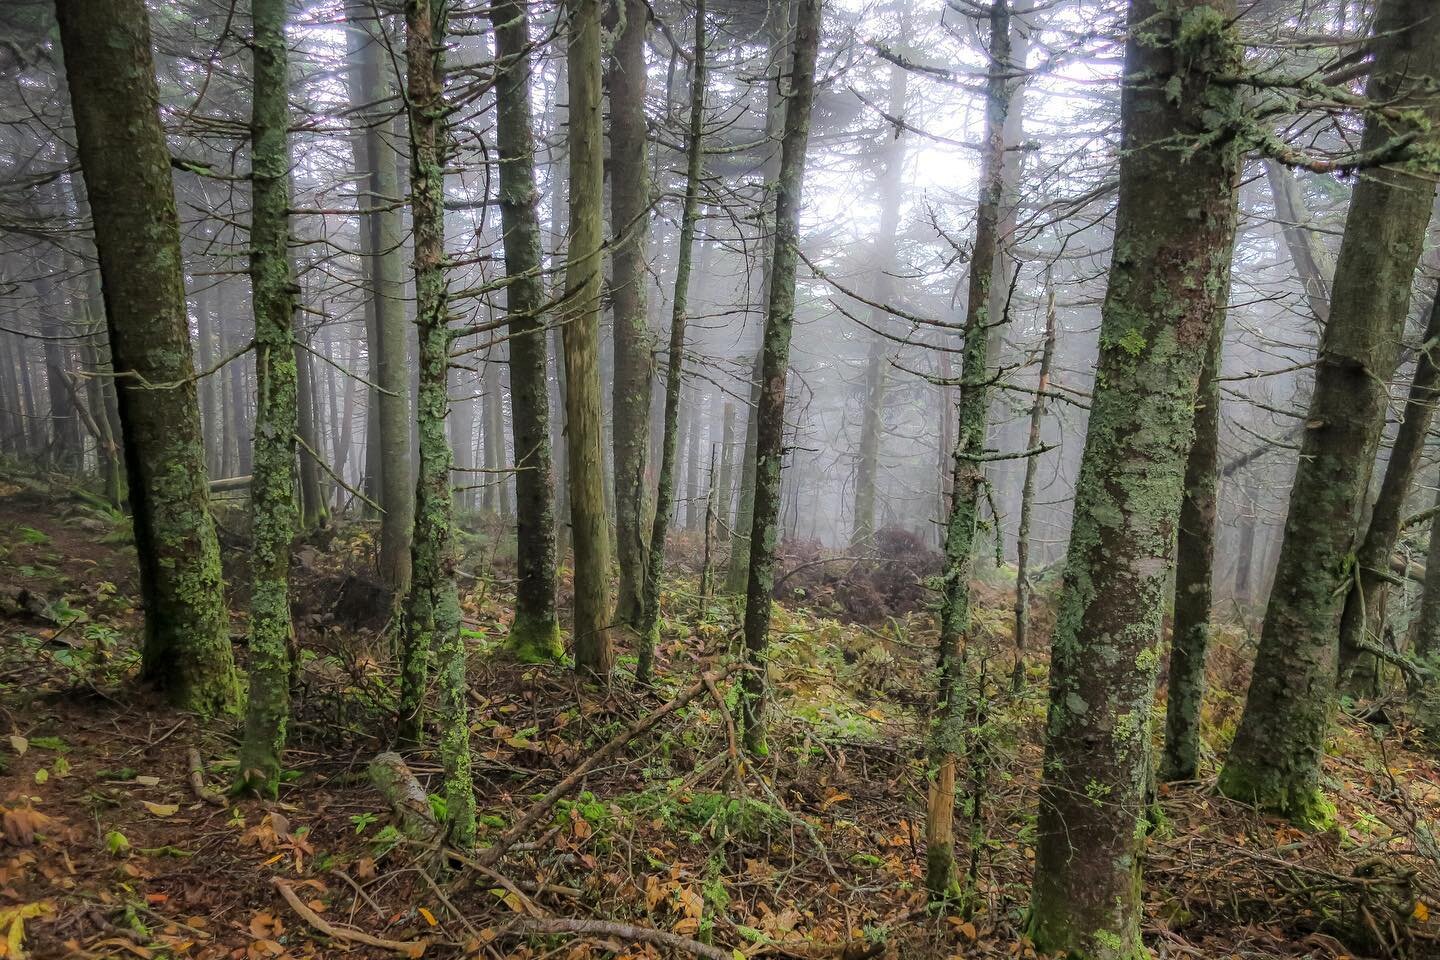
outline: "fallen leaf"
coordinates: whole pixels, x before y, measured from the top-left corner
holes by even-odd
[[[12,734],[9,738],[9,742],[12,749],[17,755],[23,756],[29,748],[29,742],[26,737],[16,734]]]
[[[417,908],[419,913],[425,920],[429,926],[433,927],[437,925],[437,921],[433,914],[426,908],[422,906]]]
[[[141,801],[149,812],[158,817],[169,817],[175,814],[179,809],[179,804],[159,804],[148,801]]]

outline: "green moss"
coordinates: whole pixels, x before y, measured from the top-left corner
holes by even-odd
[[[536,617],[518,610],[503,648],[521,663],[556,663],[564,660],[564,649],[559,623],[552,618]]]

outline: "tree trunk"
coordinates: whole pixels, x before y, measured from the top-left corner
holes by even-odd
[[[1184,489],[1177,533],[1177,557],[1173,607],[1174,611],[1168,679],[1165,738],[1158,778],[1167,781],[1193,780],[1198,774],[1201,710],[1205,686],[1205,662],[1209,639],[1212,601],[1221,401],[1218,382],[1223,352],[1224,314],[1215,323],[1200,376],[1194,415],[1194,434],[1187,458]]]
[[[1435,405],[1440,399],[1440,373],[1433,357],[1440,348],[1440,291],[1432,304],[1401,421],[1362,543],[1356,554],[1355,575],[1344,606],[1340,631],[1339,664],[1341,691],[1357,697],[1379,694],[1379,657],[1364,651],[1365,646],[1382,646],[1389,582],[1387,569],[1401,530],[1405,505],[1419,466]]]
[[[996,262],[997,237],[1003,188],[1004,132],[1011,87],[1011,18],[1007,0],[993,0],[989,17],[989,76],[987,80],[985,140],[982,154],[973,253],[970,266],[958,404],[958,427],[953,457],[953,494],[945,529],[945,564],[940,609],[938,656],[940,674],[930,747],[933,776],[929,793],[926,826],[926,888],[931,901],[938,902],[964,897],[955,873],[953,828],[957,758],[965,753],[967,663],[972,628],[970,582],[974,573],[980,513],[985,496],[984,456],[989,414],[990,377],[989,354],[992,326],[990,289]]]
[[[1103,960],[1131,960],[1148,955],[1140,940],[1142,857],[1147,823],[1145,798],[1150,785],[1151,714],[1162,647],[1160,628],[1170,578],[1198,385],[1214,327],[1224,315],[1236,225],[1238,184],[1244,144],[1233,137],[1206,136],[1210,123],[1243,109],[1237,88],[1210,80],[1239,70],[1242,50],[1234,34],[1235,0],[1130,0],[1121,105],[1122,133],[1115,249],[1101,321],[1099,359],[1054,638],[1030,928],[1037,950]]]
[[[378,562],[379,577],[399,597],[406,593],[410,577],[410,544],[414,523],[414,483],[411,441],[410,380],[407,369],[407,341],[402,254],[404,241],[403,215],[397,204],[400,192],[395,156],[382,132],[395,127],[386,112],[394,92],[389,72],[391,67],[382,18],[377,18],[368,4],[354,4],[348,9],[359,33],[352,32],[359,77],[357,106],[363,106],[366,187],[362,192],[362,231],[368,222],[368,276],[375,320],[369,341],[372,382],[376,384],[369,414],[373,427],[367,447],[367,468],[379,466],[377,500],[383,509]],[[368,17],[369,25],[358,25]]]
[[[476,820],[471,765],[466,666],[453,539],[452,455],[446,430],[449,355],[452,338],[448,323],[448,295],[445,252],[444,174],[446,159],[445,46],[448,12],[446,0],[409,0],[405,3],[407,96],[411,157],[409,166],[418,344],[418,471],[415,489],[410,588],[403,603],[400,742],[415,745],[422,737],[428,658],[433,655],[438,676],[440,749],[443,771],[446,840],[457,849],[468,853],[475,844]]]
[[[1426,563],[1426,571],[1419,611],[1411,628],[1410,643],[1415,655],[1421,658],[1433,658],[1440,650],[1440,489],[1437,489],[1435,504],[1436,513],[1431,522]]]
[[[613,237],[611,292],[614,319],[613,448],[616,555],[619,568],[615,616],[617,623],[638,630],[642,613],[646,557],[645,521],[648,515],[647,459],[650,439],[649,409],[654,345],[648,325],[646,289],[649,281],[645,263],[651,214],[647,153],[645,48],[650,8],[644,0],[616,0],[610,6],[617,31],[607,73],[610,108],[610,158],[611,230]]]
[[[743,679],[742,713],[745,748],[754,755],[768,755],[764,716],[766,703],[765,676],[775,557],[779,536],[779,516],[789,350],[794,321],[799,219],[815,86],[815,69],[821,26],[820,0],[799,0],[789,89],[786,93],[780,167],[777,185],[773,242],[767,313],[762,345],[759,405],[757,409],[754,510],[750,531],[749,574],[744,617],[744,641],[750,669]]]
[[[569,147],[570,177],[563,339],[566,391],[565,399],[571,526],[574,549],[574,647],[576,671],[606,681],[613,665],[612,612],[609,584],[610,548],[605,506],[602,407],[599,373],[599,317],[602,285],[603,179],[601,107],[601,37],[599,0],[566,0],[568,18]]]
[[[1245,709],[1219,783],[1221,792],[1308,825],[1331,822],[1334,810],[1321,793],[1320,764],[1336,681],[1336,639],[1347,585],[1352,579],[1358,527],[1382,431],[1388,391],[1409,306],[1411,287],[1435,193],[1434,181],[1394,166],[1362,172],[1354,188],[1335,276],[1329,318],[1321,338],[1314,386],[1282,544]],[[1440,24],[1427,0],[1381,0],[1372,39],[1376,60],[1366,89],[1367,100],[1395,105],[1417,102],[1418,86],[1411,78],[1435,75],[1440,68]],[[1420,123],[1433,124],[1440,116],[1432,100],[1423,116],[1367,119],[1360,149],[1375,150]]]
[[[1018,691],[1022,686],[1024,674],[1024,658],[1028,645],[1030,588],[1029,577],[1030,536],[1035,488],[1040,462],[1038,451],[1042,443],[1042,431],[1051,366],[1055,350],[1057,317],[1053,282],[1047,272],[1046,281],[1047,303],[1045,332],[1037,378],[1037,386],[1030,412],[1027,450],[1033,452],[1026,459],[1018,522],[1014,640],[1015,644],[1015,660],[1012,676],[1012,689]]]
[[[299,437],[305,442],[299,454],[299,469],[301,516],[300,522],[303,529],[309,530],[326,523],[328,519],[328,500],[321,477],[320,459],[324,455],[318,419],[316,414],[317,398],[313,376],[314,369],[311,354],[301,345],[304,332],[299,327],[297,317],[293,348],[295,354]]]
[[[659,598],[666,538],[673,508],[678,440],[678,418],[682,386],[688,299],[703,158],[703,130],[706,71],[705,0],[696,0],[689,125],[686,146],[686,174],[667,361],[660,469],[642,593],[642,613],[638,629],[639,656],[636,675],[637,683],[648,684],[653,676],[654,649],[658,640]]]
[[[851,549],[854,554],[871,553],[874,545],[877,479],[879,473],[888,367],[886,352],[887,339],[878,333],[872,333],[868,352],[862,402],[862,421],[856,471]],[[888,304],[893,298],[902,184],[907,141],[903,130],[897,126],[894,131],[885,131],[879,194],[880,222],[876,241],[872,298],[878,304]],[[890,66],[888,112],[893,117],[904,117],[908,71],[898,65]],[[877,307],[871,310],[870,324],[878,330],[888,330],[889,313]],[[908,33],[908,5],[902,12],[901,43]]]
[[[695,533],[701,529],[703,506],[700,496],[700,466],[702,438],[704,431],[702,397],[693,386],[688,390],[689,424],[686,440],[687,448],[685,478],[685,529],[687,533]]]
[[[507,277],[506,300],[509,320],[512,428],[515,461],[517,564],[515,614],[506,646],[524,661],[556,661],[564,655],[556,612],[556,540],[546,336],[543,316],[538,313],[546,298],[542,276],[542,251],[535,176],[529,76],[533,68],[526,0],[496,0],[490,5],[497,53],[497,145],[499,164],[499,196]]]
[[[760,398],[763,349],[757,349],[749,386],[744,447],[739,460],[738,487],[725,592],[742,596],[748,588],[755,485],[757,417]],[[768,76],[765,122],[766,144],[781,141],[786,113],[784,93],[781,82],[789,43],[789,3],[778,1],[768,6],[764,27],[767,41],[766,67]],[[771,149],[762,163],[764,190],[759,219],[759,236],[762,243],[773,234],[774,204],[781,152]],[[773,263],[772,245],[766,248],[761,275],[761,293],[765,300],[763,306],[768,316]]]
[[[289,565],[298,518],[296,506],[297,358],[294,336],[296,287],[289,257],[290,158],[287,145],[288,109],[288,59],[285,32],[286,0],[252,0],[252,72],[250,273],[255,331],[257,406],[251,494],[253,540],[249,651],[249,687],[244,734],[240,752],[239,782],[244,789],[272,797],[277,795],[289,712],[291,618],[289,596]]]
[[[208,509],[207,481],[187,317],[181,252],[168,149],[158,113],[159,95],[151,54],[148,15],[142,0],[60,0],[57,6],[82,168],[85,174],[103,279],[103,292],[117,383],[146,625],[141,674],[179,707],[203,713],[234,711],[239,693],[229,638],[216,535]],[[171,390],[146,390],[141,383],[179,383]]]
[[[724,403],[722,419],[723,424],[719,479],[716,495],[717,541],[728,542],[730,538],[730,529],[731,507],[733,499],[733,479],[735,456],[734,422],[735,418],[734,404],[727,399]]]

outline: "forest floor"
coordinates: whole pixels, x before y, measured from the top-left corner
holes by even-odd
[[[595,767],[492,866],[440,864],[433,844],[405,839],[365,769],[385,743],[392,692],[381,626],[352,617],[372,531],[356,523],[303,550],[297,566],[301,658],[285,783],[278,802],[221,797],[235,770],[235,730],[167,709],[134,686],[138,621],[133,552],[119,517],[76,498],[0,479],[0,957],[283,958],[358,956],[565,958],[667,956],[666,936],[707,944],[713,958],[1035,957],[1024,936],[1046,692],[1043,657],[1028,664],[1020,690],[1010,693],[1010,591],[982,583],[974,679],[988,709],[976,724],[957,831],[975,895],[962,914],[927,914],[922,900],[925,706],[931,679],[933,629],[923,609],[872,624],[840,622],[800,604],[779,608],[774,629],[772,756],[754,765],[737,760],[728,681],[708,687],[698,675],[728,662],[734,613],[719,600],[702,609],[690,577],[668,592],[657,688],[640,692],[629,683],[626,657],[609,692],[579,686],[565,667],[517,665],[498,651],[509,609],[503,580],[466,581],[475,771],[484,845],[492,843],[575,768],[681,694],[694,696]],[[1440,761],[1403,722],[1382,726],[1341,717],[1325,769],[1341,816],[1336,831],[1310,836],[1215,796],[1211,749],[1227,743],[1241,706],[1253,641],[1239,616],[1217,641],[1206,713],[1207,781],[1163,787],[1146,861],[1147,941],[1159,957],[1440,957],[1440,840]],[[465,569],[479,574],[487,540],[475,535]],[[437,777],[433,756],[408,758],[422,782]],[[1048,627],[1044,595],[1036,603],[1037,647]],[[244,620],[238,612],[233,626],[242,663]]]

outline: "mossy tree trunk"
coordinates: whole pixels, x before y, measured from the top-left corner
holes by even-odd
[[[1013,81],[1010,46],[1010,16],[1008,0],[993,0],[989,14],[989,65],[986,95],[986,117],[973,252],[970,265],[961,372],[958,396],[958,423],[952,464],[953,484],[944,542],[945,564],[941,597],[938,652],[939,684],[930,742],[931,767],[926,826],[926,885],[929,898],[936,902],[955,899],[962,894],[955,872],[953,829],[957,758],[964,753],[966,657],[971,627],[970,581],[975,569],[975,546],[986,485],[984,462],[990,391],[989,351],[993,324],[1002,319],[990,317],[990,291],[996,259],[998,225],[1003,188],[1004,132]]]
[[[1243,144],[1211,126],[1217,118],[1232,118],[1244,107],[1236,87],[1211,81],[1240,69],[1241,49],[1234,32],[1235,0],[1130,0],[1121,105],[1122,135],[1114,250],[1101,323],[1096,383],[1078,481],[1064,581],[1053,639],[1049,702],[1030,928],[1038,950],[1091,960],[1137,960],[1149,954],[1140,941],[1141,875],[1150,773],[1151,715],[1162,648],[1160,630],[1172,564],[1198,385],[1214,327],[1223,315],[1237,219],[1237,195]]]
[[[255,333],[257,396],[251,492],[252,535],[249,690],[238,781],[246,789],[273,797],[278,789],[289,711],[291,617],[289,599],[289,564],[298,521],[296,473],[297,369],[294,335],[296,288],[289,257],[288,59],[285,32],[286,0],[252,0],[252,71],[250,272]]]
[[[609,531],[606,514],[601,391],[599,373],[599,314],[601,305],[603,225],[603,175],[601,105],[601,29],[599,0],[566,0],[567,34],[570,188],[562,336],[565,372],[566,430],[571,531],[574,553],[574,616],[573,643],[576,671],[605,682],[613,666]]]
[[[1224,315],[1214,325],[1199,382],[1194,417],[1194,434],[1187,458],[1184,489],[1179,518],[1171,648],[1167,690],[1165,739],[1158,776],[1165,781],[1193,780],[1198,775],[1201,709],[1205,687],[1205,663],[1210,634],[1218,474],[1220,397],[1218,381],[1223,347]],[[1221,305],[1228,300],[1228,287]]]
[[[433,654],[438,676],[440,753],[443,769],[447,841],[463,852],[474,846],[476,830],[467,705],[468,689],[453,537],[452,453],[446,429],[449,358],[452,336],[448,323],[447,265],[444,248],[444,177],[447,129],[444,90],[444,52],[449,0],[407,0],[405,6],[408,121],[411,147],[410,180],[419,361],[418,409],[419,455],[411,555],[412,578],[402,617],[401,742],[416,743],[421,739],[427,662]]]
[[[1320,764],[1336,685],[1337,637],[1347,587],[1354,577],[1357,532],[1383,426],[1388,390],[1410,301],[1411,287],[1435,193],[1433,175],[1396,165],[1362,171],[1353,192],[1333,285],[1329,316],[1321,337],[1315,381],[1282,543],[1244,712],[1219,782],[1221,792],[1304,824],[1326,824],[1334,815],[1320,788]],[[1372,40],[1376,56],[1366,91],[1367,100],[1399,108],[1429,101],[1423,116],[1413,109],[1368,116],[1360,150],[1373,150],[1440,118],[1431,95],[1417,79],[1440,73],[1440,23],[1429,0],[1382,0],[1377,10]]]
[[[614,375],[612,380],[614,493],[616,554],[619,570],[615,616],[617,623],[638,631],[642,613],[647,547],[645,524],[649,494],[646,478],[650,437],[649,408],[652,387],[654,342],[648,324],[646,289],[649,281],[645,263],[650,219],[650,187],[647,152],[645,48],[650,14],[645,0],[616,0],[610,6],[616,38],[606,77],[610,104],[610,176],[612,252],[611,296],[614,324]]]
[[[168,149],[159,114],[159,96],[151,52],[148,13],[142,0],[60,0],[57,7],[81,162],[93,219],[114,366],[145,618],[142,675],[178,706],[202,713],[235,711],[240,696],[229,638],[216,533],[209,513],[207,476],[189,334],[178,225]],[[156,390],[152,384],[176,385]]]
[[[750,530],[749,573],[744,616],[744,641],[750,669],[744,676],[742,704],[743,736],[746,749],[757,756],[769,753],[765,734],[766,656],[772,601],[775,554],[779,539],[779,517],[789,351],[794,322],[798,231],[815,83],[815,70],[821,27],[821,0],[799,0],[792,62],[789,74],[776,201],[767,316],[762,342],[759,403],[756,418],[756,448],[753,516]]]
[[[674,501],[678,447],[678,423],[682,384],[689,288],[702,172],[704,104],[706,77],[705,0],[696,0],[689,125],[686,146],[686,177],[677,260],[666,374],[660,469],[642,593],[642,612],[638,627],[639,656],[636,677],[638,683],[649,683],[653,674],[654,648],[658,640],[659,602],[665,544]]]
[[[1339,660],[1341,690],[1355,697],[1378,695],[1380,658],[1364,648],[1382,646],[1390,575],[1390,560],[1401,530],[1406,502],[1420,464],[1435,405],[1440,399],[1440,372],[1434,359],[1440,347],[1440,294],[1432,303],[1400,424],[1364,537],[1356,556],[1355,578],[1347,596],[1341,622]]]
[[[506,646],[522,660],[557,660],[563,653],[556,611],[556,536],[545,327],[539,311],[545,300],[529,79],[533,67],[526,0],[496,0],[490,7],[496,40],[497,66],[497,148],[499,156],[499,196],[507,277],[506,300],[509,321],[512,425],[515,459],[517,571],[515,614]]]

